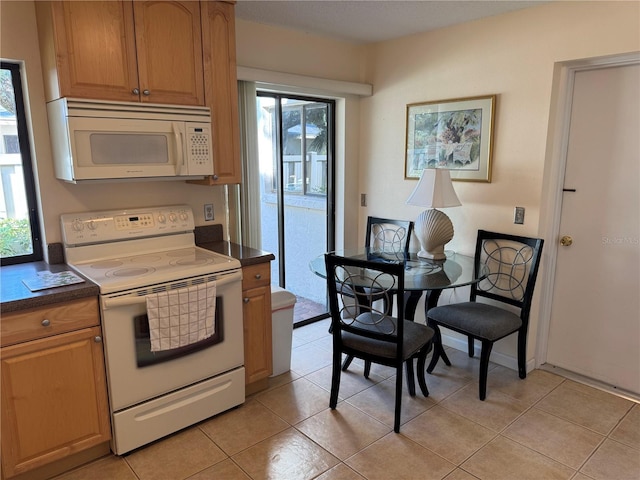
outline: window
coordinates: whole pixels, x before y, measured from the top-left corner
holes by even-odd
[[[18,135],[3,134],[4,150],[2,153],[20,153],[18,139]]]
[[[278,132],[283,132],[281,141],[283,186],[286,195],[327,196],[328,143],[327,133],[330,127],[331,101],[314,100],[310,98],[281,96],[266,92],[258,92],[258,118],[262,125],[263,138],[271,139]],[[270,179],[270,191],[276,193],[278,175],[277,162],[272,162]]]
[[[20,65],[2,61],[0,73],[0,134],[3,140],[0,146],[0,256],[2,265],[7,265],[42,260],[43,256],[38,221],[38,216],[35,186],[30,150],[30,143],[24,105]]]

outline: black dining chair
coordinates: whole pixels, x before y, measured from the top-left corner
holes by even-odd
[[[404,262],[383,262],[341,257],[330,253],[325,255],[333,347],[333,361],[330,400],[330,409],[336,409],[342,369],[341,364],[343,354],[371,362],[396,368],[396,376],[394,431],[399,433],[400,423],[403,367],[406,363],[408,389],[411,396],[415,396],[413,357],[418,359],[418,382],[424,397],[429,396],[425,376],[426,357],[431,349],[434,331],[425,325],[404,319],[404,302],[398,302],[396,316],[391,315],[390,302],[385,301],[374,303],[372,296],[387,298],[404,293]],[[355,291],[356,305],[346,304],[341,300],[345,290],[350,298]]]
[[[487,276],[479,282],[471,285],[470,298],[469,302],[445,305],[429,309],[427,313],[427,324],[436,330],[436,341],[441,341],[440,327],[444,327],[468,336],[468,357],[474,357],[475,340],[479,340],[481,345],[479,384],[479,398],[484,401],[486,397],[488,364],[493,344],[500,339],[517,332],[517,346],[518,372],[521,379],[526,378],[526,348],[530,309],[543,246],[542,239],[479,230],[475,250],[475,271],[479,272],[484,268]],[[435,354],[426,370],[431,374],[439,358]],[[445,364],[451,365],[450,361],[444,356]],[[479,302],[481,298],[491,303]]]
[[[399,252],[408,253],[412,234],[414,227],[414,221],[408,221],[368,216],[365,240],[365,246],[377,251],[390,252]]]
[[[386,257],[393,256],[393,254],[398,254],[398,259],[403,260],[408,253],[412,234],[414,227],[414,222],[410,221],[369,216],[368,215],[365,238],[365,244],[370,254],[377,252],[384,253]],[[386,303],[385,308],[393,309],[393,296],[380,295],[382,296],[371,295],[371,302],[383,299]],[[343,371],[347,370],[353,358],[348,355],[343,362]],[[365,362],[365,377],[368,378],[371,366],[370,362]],[[348,304],[350,302],[346,297],[356,298],[352,295],[350,296],[346,287],[343,292],[343,297]]]

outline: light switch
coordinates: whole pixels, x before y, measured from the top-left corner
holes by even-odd
[[[517,224],[524,224],[525,208],[523,207],[515,207],[514,218],[514,223]]]

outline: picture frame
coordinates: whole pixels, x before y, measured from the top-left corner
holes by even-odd
[[[496,95],[481,96],[408,104],[406,110],[405,179],[419,179],[424,168],[448,168],[452,180],[490,183],[493,141],[493,127]]]

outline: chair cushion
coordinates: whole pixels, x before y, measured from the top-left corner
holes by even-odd
[[[518,330],[522,324],[521,318],[516,314],[496,306],[475,302],[465,302],[461,303],[446,305],[429,309],[428,317],[441,325],[466,332],[477,338],[494,341]]]
[[[395,343],[373,339],[343,331],[342,334],[342,340],[345,347],[352,348],[370,354],[388,358],[394,358],[396,353],[395,348]],[[404,332],[403,359],[408,359],[420,350],[423,346],[431,341],[435,333],[433,329],[422,324],[417,323],[408,320],[404,320]],[[379,317],[375,319],[380,321],[380,316],[365,313],[358,316],[358,320],[361,328],[378,332],[380,329],[367,321],[373,317]],[[397,318],[387,317],[383,320],[389,325],[390,322],[397,323]]]

